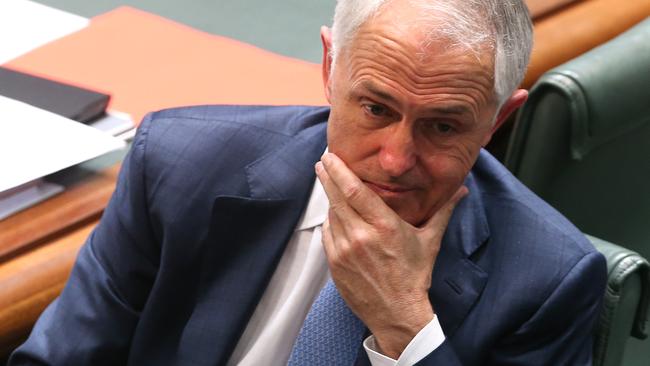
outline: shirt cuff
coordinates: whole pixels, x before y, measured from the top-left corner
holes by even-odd
[[[413,365],[421,360],[441,345],[446,340],[436,314],[433,318],[422,330],[420,330],[403,351],[398,360],[395,360],[380,353],[376,344],[374,335],[372,335],[365,339],[363,343],[366,352],[372,366],[406,366]]]

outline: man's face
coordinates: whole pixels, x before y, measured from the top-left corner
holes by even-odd
[[[422,35],[410,27],[398,29],[380,15],[361,27],[355,38],[339,56],[334,72],[325,79],[331,110],[328,126],[328,150],[338,155],[359,178],[376,193],[404,220],[414,225],[421,225],[448,200],[460,186],[474,163],[483,144],[487,143],[493,131],[493,121],[496,110],[493,94],[493,60],[489,51],[480,56],[448,46],[444,41],[434,42],[422,49]]]

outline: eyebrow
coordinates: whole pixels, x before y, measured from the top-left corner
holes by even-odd
[[[359,86],[365,89],[376,97],[385,101],[390,102],[395,104],[399,104],[398,100],[393,96],[377,87],[372,81],[365,80],[358,84],[358,86],[353,89],[358,89]],[[451,115],[463,115],[472,113],[469,107],[462,105],[449,105],[445,106],[439,106],[428,108],[427,107],[427,111],[438,114]]]

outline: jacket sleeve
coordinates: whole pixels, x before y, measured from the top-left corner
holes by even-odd
[[[98,225],[81,248],[69,279],[62,293],[41,315],[26,342],[13,352],[9,360],[9,365],[114,365],[126,363],[131,339],[157,270],[159,253],[147,209],[146,164],[145,158],[147,134],[152,119],[149,115],[141,124],[130,151],[123,163],[115,191]]]
[[[606,265],[604,257],[599,252],[593,252],[582,257],[557,286],[534,314],[513,333],[496,340],[492,349],[488,351],[483,365],[519,365],[523,366],[548,365],[592,365],[593,330],[600,311],[606,283]],[[417,364],[423,366],[446,365],[467,365],[462,362],[464,349],[455,345],[452,337]]]

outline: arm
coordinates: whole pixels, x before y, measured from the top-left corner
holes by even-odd
[[[427,301],[421,302],[420,290],[429,286],[427,277],[435,263],[442,235],[455,205],[465,193],[462,189],[422,227],[415,228],[403,222],[375,195],[332,153],[317,165],[317,173],[330,199],[330,215],[323,227],[323,241],[332,275],[342,296],[350,307],[372,332],[381,353],[396,360],[414,337],[432,319],[434,307]],[[593,324],[599,312],[605,281],[605,265],[603,257],[595,251],[581,258],[551,292],[532,317],[511,334],[495,340],[496,346],[488,350],[486,364],[524,365],[567,364],[590,364]],[[431,353],[417,363],[424,365],[460,365],[465,350],[456,348],[454,339],[444,341],[439,347],[431,346]]]
[[[567,274],[534,315],[513,334],[499,342],[493,351],[491,364],[503,365],[592,365],[593,330],[600,310],[606,283],[606,264],[603,256],[597,252],[592,252],[583,257]]]
[[[80,251],[70,277],[60,297],[53,302],[40,317],[27,341],[12,354],[8,365],[106,365],[125,364],[132,336],[138,320],[138,315],[146,300],[157,269],[157,250],[147,210],[145,171],[145,154],[147,133],[151,119],[146,117],[139,129],[131,150],[123,163],[116,189],[100,223],[88,239]]]
[[[486,365],[519,365],[523,366],[548,365],[592,365],[593,329],[598,316],[606,282],[606,265],[601,253],[593,252],[582,257],[556,287],[534,314],[513,333],[496,342],[485,362]],[[454,349],[453,340],[448,339],[438,348],[420,361],[417,365],[429,366],[440,365],[462,365],[459,355],[462,355],[463,349]]]

